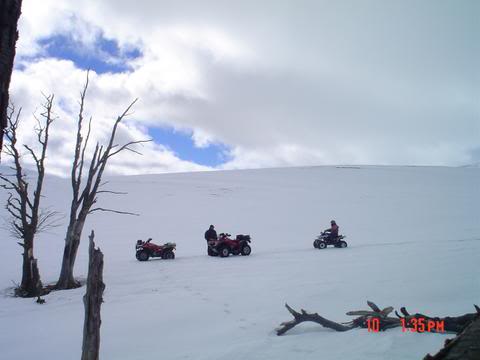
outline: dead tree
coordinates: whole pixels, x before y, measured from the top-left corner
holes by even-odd
[[[87,173],[84,179],[84,171],[86,167],[85,155],[91,131],[91,117],[89,121],[85,138],[82,133],[85,99],[88,87],[88,73],[87,79],[84,87],[80,95],[80,103],[75,151],[71,173],[71,182],[73,193],[70,211],[69,222],[66,233],[64,251],[60,275],[56,285],[56,289],[69,289],[81,286],[75,279],[73,273],[77,252],[80,242],[83,229],[87,216],[93,212],[100,211],[112,212],[120,214],[137,215],[132,213],[98,207],[94,207],[98,200],[97,196],[102,193],[120,194],[115,192],[101,189],[102,185],[102,177],[110,159],[123,151],[130,151],[139,154],[136,150],[132,149],[131,145],[147,142],[151,140],[131,141],[122,145],[114,144],[119,124],[128,114],[137,99],[132,102],[121,115],[117,117],[112,128],[108,144],[104,146],[97,143],[89,164]]]
[[[95,249],[94,236],[94,231],[92,230],[89,240],[89,263],[86,293],[83,299],[85,310],[85,316],[83,334],[82,355],[81,360],[99,360],[100,336],[101,317],[100,312],[103,300],[102,296],[105,288],[103,281],[103,254],[99,248]]]
[[[45,161],[49,138],[49,131],[53,118],[52,111],[54,95],[46,97],[41,116],[42,120],[37,118],[36,132],[40,150],[36,151],[28,145],[23,145],[25,152],[33,158],[36,170],[36,184],[32,195],[29,190],[29,182],[22,165],[22,154],[19,147],[17,133],[20,120],[21,110],[15,113],[15,108],[11,107],[7,116],[9,125],[5,134],[7,141],[4,151],[12,160],[13,165],[8,168],[14,172],[11,174],[0,174],[1,187],[9,191],[6,208],[11,217],[9,224],[9,229],[12,235],[22,240],[19,244],[23,249],[23,261],[22,280],[17,292],[18,296],[31,297],[40,295],[42,287],[40,279],[36,260],[33,253],[35,234],[55,225],[56,211],[45,211],[40,208],[45,171]]]
[[[16,50],[15,47],[18,36],[17,25],[19,17],[21,13],[21,8],[22,0],[1,0],[0,3],[0,150],[1,152],[3,141],[3,133],[8,124],[7,113],[8,113],[9,95],[9,88],[11,76],[13,70],[14,60]]]
[[[476,305],[475,308],[477,312],[455,317],[432,317],[421,314],[410,315],[404,307],[401,308],[401,312],[404,316],[399,315],[395,310],[396,317],[387,316],[393,311],[393,307],[387,307],[381,310],[374,302],[367,301],[368,306],[373,310],[358,310],[345,313],[350,316],[358,316],[357,318],[345,323],[338,323],[327,319],[315,313],[311,314],[302,309],[300,313],[291,308],[287,303],[285,305],[288,311],[293,315],[294,319],[280,324],[276,331],[279,336],[301,323],[309,321],[317,323],[327,328],[342,332],[357,328],[372,328],[372,323],[376,323],[377,327],[374,331],[381,331],[402,326],[405,329],[416,327],[420,318],[422,323],[426,324],[430,323],[437,324],[442,323],[442,332],[448,332],[457,333],[462,331],[468,326],[479,316],[480,310]],[[434,331],[436,327],[431,327]]]

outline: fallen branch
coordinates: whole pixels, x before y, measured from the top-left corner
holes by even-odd
[[[309,321],[318,323],[324,327],[332,329],[341,332],[350,330],[356,326],[348,326],[337,323],[322,317],[316,313],[312,314],[307,313],[305,310],[301,309],[301,314],[293,309],[287,304],[285,304],[288,311],[293,315],[294,319],[290,321],[284,322],[276,329],[278,336],[283,335],[287,331],[291,329],[297,325],[303,322]]]
[[[371,331],[381,331],[402,326],[404,328],[415,328],[415,331],[421,332],[428,331],[434,331],[439,329],[430,328],[423,330],[417,330],[416,327],[420,321],[424,323],[442,324],[441,332],[449,332],[460,333],[476,319],[479,317],[480,309],[475,304],[476,313],[470,313],[455,317],[432,317],[421,314],[410,315],[403,306],[400,311],[403,315],[403,317],[395,310],[396,317],[391,317],[387,316],[394,310],[391,306],[381,309],[374,302],[366,301],[371,310],[360,310],[350,311],[345,314],[358,317],[346,323],[340,323],[329,320],[321,316],[317,313],[308,313],[302,308],[299,313],[293,309],[287,304],[284,304],[294,319],[280,324],[276,331],[279,336],[301,323],[309,321],[317,323],[324,327],[332,329],[336,331],[342,332],[357,328],[367,328]],[[374,322],[375,326],[371,326]]]

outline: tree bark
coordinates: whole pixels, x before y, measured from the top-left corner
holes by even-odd
[[[18,243],[23,247],[24,251],[22,255],[22,278],[21,283],[19,288],[15,290],[17,296],[26,297],[35,297],[43,295],[49,291],[43,288],[38,268],[37,259],[34,258],[33,253],[33,249],[34,235],[32,234],[26,236],[23,243]]]
[[[22,245],[24,249],[23,257],[22,274],[22,279],[20,287],[16,291],[16,296],[27,297],[35,297],[39,296],[43,294],[43,286],[40,277],[38,268],[37,261],[33,256],[33,234],[30,236],[26,236]]]
[[[99,360],[100,337],[101,315],[100,316],[101,305],[103,301],[103,292],[105,288],[103,281],[103,254],[99,249],[95,249],[94,234],[93,229],[89,238],[89,266],[87,282],[87,288],[83,300],[85,308],[85,317],[83,333],[82,360]]]
[[[17,25],[19,17],[21,13],[21,8],[22,0],[1,0],[0,3],[0,154],[3,143],[3,134],[4,130],[7,126],[7,110],[9,102],[9,88],[16,50],[15,47],[18,36]]]
[[[59,279],[56,285],[56,289],[67,289],[76,288],[80,286],[79,282],[75,280],[73,271],[77,253],[83,228],[85,220],[75,221],[68,226],[66,237],[62,265]]]
[[[43,285],[41,281],[37,263],[37,259],[31,257],[24,260],[23,267],[23,271],[22,284],[19,288],[15,289],[15,295],[22,297],[38,297],[47,293],[48,291],[44,290]]]

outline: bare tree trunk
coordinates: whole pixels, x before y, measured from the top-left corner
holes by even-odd
[[[1,0],[0,3],[0,152],[3,144],[3,132],[7,125],[7,110],[9,102],[9,86],[14,62],[16,42],[18,38],[17,25],[19,17],[21,13],[21,8],[22,0]]]
[[[95,249],[94,236],[94,231],[92,230],[89,240],[89,266],[87,282],[87,289],[83,299],[85,308],[85,317],[83,333],[82,360],[99,360],[100,337],[101,315],[100,316],[101,305],[103,301],[103,292],[105,288],[103,281],[103,254],[99,249]]]
[[[37,261],[33,256],[33,235],[25,238],[24,242],[21,247],[24,247],[23,259],[22,272],[22,279],[20,287],[16,291],[16,296],[27,297],[36,297],[42,295],[43,291],[43,286],[41,282],[38,268]]]
[[[30,234],[24,238],[24,242],[19,244],[23,247],[24,251],[22,255],[22,277],[20,287],[15,290],[16,296],[27,297],[35,297],[43,295],[44,293],[43,285],[41,281],[37,263],[37,259],[34,258],[33,253],[33,247],[34,235]]]
[[[28,297],[38,297],[42,295],[43,293],[43,286],[40,279],[40,276],[37,263],[37,259],[31,257],[29,260],[31,279],[29,288],[27,288],[28,293]]]
[[[48,292],[44,289],[41,281],[37,263],[37,259],[31,257],[27,259],[24,258],[23,267],[23,272],[22,283],[20,287],[15,290],[16,296],[27,297],[38,297]]]
[[[75,288],[80,286],[79,282],[75,280],[73,271],[77,253],[83,228],[85,221],[81,221],[75,222],[68,227],[65,243],[62,265],[60,276],[56,286],[59,289],[68,289]]]
[[[22,245],[24,249],[24,251],[22,255],[23,260],[22,271],[22,278],[20,288],[22,289],[26,289],[31,286],[30,285],[32,280],[32,275],[30,269],[30,259],[33,258],[33,252],[32,239],[24,239],[24,243]]]

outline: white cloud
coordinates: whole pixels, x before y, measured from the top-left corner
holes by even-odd
[[[224,168],[348,163],[457,165],[473,161],[475,151],[480,145],[480,69],[480,46],[476,38],[480,27],[475,15],[480,11],[480,3],[466,0],[460,4],[434,1],[415,2],[351,1],[254,2],[192,1],[173,2],[145,0],[133,3],[125,0],[44,2],[25,0],[23,11],[18,52],[19,58],[41,52],[36,40],[56,34],[70,33],[88,49],[99,34],[117,41],[123,51],[139,46],[143,56],[132,61],[133,71],[128,73],[92,75],[88,110],[94,115],[99,138],[107,133],[109,121],[135,97],[141,98],[126,131],[131,136],[142,136],[147,126],[169,126],[192,134],[197,147],[219,142],[230,145],[232,158]],[[62,104],[61,116],[72,119],[84,74],[70,63],[50,60],[27,62],[24,70],[16,70],[12,82],[13,99],[31,109],[38,104],[40,91],[55,93]],[[126,172],[159,169],[163,171],[199,169],[195,164],[181,161],[166,149],[152,144],[147,150],[148,156],[116,165],[119,171]],[[59,135],[65,143],[51,160],[60,169],[64,166],[70,144],[71,121],[60,126]],[[155,166],[150,162],[152,158],[158,159]]]
[[[32,129],[35,123],[33,114],[39,115],[43,98],[42,92],[47,88],[55,95],[55,113],[57,120],[52,124],[48,160],[48,172],[63,176],[68,176],[75,142],[79,95],[86,78],[86,72],[78,69],[69,61],[48,59],[32,63],[22,71],[15,71],[11,88],[12,98],[17,108],[22,106],[21,128],[19,129],[20,143],[35,144],[34,134],[27,129]],[[90,72],[90,85],[87,95],[84,130],[86,129],[88,118],[93,116],[90,153],[97,141],[101,144],[106,143],[115,120],[134,99],[128,88],[128,82],[136,82],[135,78],[131,79],[128,74],[118,74],[100,75]],[[171,151],[162,146],[152,143],[135,146],[144,156],[126,152],[120,155],[112,161],[109,172],[115,174],[159,173],[157,172],[208,170],[208,167],[181,160]],[[117,143],[122,144],[131,141],[150,139],[145,128],[135,120],[138,106],[134,106],[132,113],[121,125],[117,137]]]

